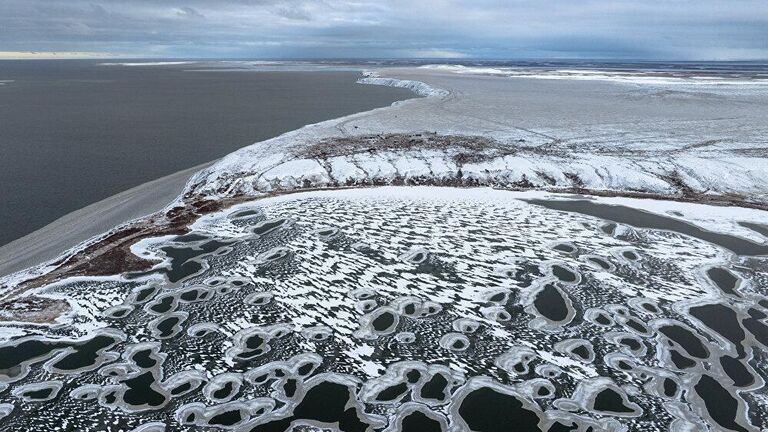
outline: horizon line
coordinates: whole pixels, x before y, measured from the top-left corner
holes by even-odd
[[[303,62],[334,61],[343,62],[366,61],[378,61],[417,62],[429,61],[437,63],[450,64],[457,64],[475,62],[556,62],[560,61],[575,62],[604,62],[629,63],[633,62],[644,63],[660,62],[667,63],[761,63],[768,64],[768,58],[758,59],[725,60],[721,59],[699,59],[645,58],[603,57],[503,57],[468,57],[456,58],[434,57],[227,57],[163,56],[103,56],[87,55],[79,56],[55,55],[48,56],[0,56],[0,61],[48,61],[52,60],[73,61],[89,60],[96,61],[155,61],[160,60],[193,61],[248,61]]]

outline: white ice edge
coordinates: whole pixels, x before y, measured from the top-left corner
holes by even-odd
[[[257,142],[228,154],[213,165],[191,176],[185,188],[185,192],[191,189],[193,185],[201,181],[205,181],[209,174],[229,170],[238,165],[242,159],[259,158],[257,164],[264,167],[271,166],[278,166],[290,159],[287,153],[291,145],[297,146],[314,142],[325,137],[321,134],[316,133],[318,129],[337,128],[344,123],[380,112],[388,110],[394,106],[401,106],[410,102],[418,101],[418,99],[406,99],[394,102],[391,106],[382,107],[316,123],[306,125],[298,129],[284,133],[268,140]],[[408,89],[418,95],[430,98],[444,98],[450,93],[446,90],[435,88],[422,82],[389,78],[381,78],[373,71],[363,71],[363,77],[356,81],[361,84],[389,86]],[[183,192],[163,210],[164,211],[182,203]],[[233,183],[239,181],[234,178]]]
[[[418,98],[398,101],[389,106],[373,109],[317,123],[310,124],[267,140],[254,143],[229,154],[210,167],[197,173],[188,181],[186,190],[190,190],[191,186],[199,182],[210,183],[212,178],[221,173],[263,169],[268,170],[278,167],[291,160],[290,150],[314,143],[323,138],[330,138],[339,136],[343,124],[389,110],[394,106],[401,107],[420,100]],[[358,83],[372,85],[383,85],[409,89],[416,94],[431,98],[442,99],[450,93],[446,90],[438,89],[421,82],[378,77],[374,73],[366,71]],[[236,178],[227,186],[230,191],[237,187],[242,178]],[[168,206],[171,207],[180,203],[181,196]],[[334,131],[330,135],[327,131]]]
[[[446,90],[433,87],[423,82],[411,80],[407,80],[392,78],[381,78],[377,73],[370,71],[364,71],[364,77],[359,79],[357,82],[361,84],[377,85],[408,89],[418,95],[428,97],[444,97],[450,93]]]
[[[108,62],[98,64],[104,66],[124,66],[128,67],[143,66],[160,66],[181,65],[185,65],[199,63],[196,61],[147,61],[145,62]]]
[[[200,60],[156,61],[146,60],[148,61],[114,62],[109,62],[99,63],[100,66],[123,66],[127,67],[148,66],[170,66],[179,65],[210,64],[239,66],[243,67],[266,66],[299,65],[312,65],[316,64],[320,67],[325,67],[322,64],[302,61],[280,61],[258,60]],[[222,71],[228,69],[220,68],[214,68],[210,70]],[[242,70],[241,67],[235,70]],[[330,64],[329,67],[335,67]]]

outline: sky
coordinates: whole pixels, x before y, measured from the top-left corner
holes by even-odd
[[[552,59],[768,60],[768,0],[339,0],[0,0],[0,58],[70,57],[255,58],[343,58]]]

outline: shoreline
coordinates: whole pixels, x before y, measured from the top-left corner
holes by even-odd
[[[190,178],[217,161],[211,161],[147,182],[67,214],[45,226],[7,244],[0,247],[0,278],[4,277],[23,270],[40,265],[60,257],[64,253],[91,240],[98,242],[98,237],[102,237],[122,225],[134,220],[144,218],[163,209],[176,200],[183,191]]]
[[[0,115],[5,121],[2,134],[3,156],[0,160],[0,195],[3,205],[0,211],[0,247],[35,231],[70,213],[139,185],[222,157],[242,147],[274,137],[305,125],[383,106],[413,96],[409,90],[356,84],[361,71],[335,69],[315,70],[256,71],[245,73],[187,71],[188,67],[105,67],[91,62],[63,63],[53,62],[38,66],[25,63],[0,66],[0,77],[18,80],[2,88],[2,98],[15,103],[0,105]]]
[[[38,268],[45,273],[45,264],[55,264],[53,260],[62,261],[75,254],[81,249],[97,244],[121,227],[129,223],[149,219],[154,214],[182,201],[186,186],[202,171],[214,165],[227,155],[144,183],[106,198],[64,215],[50,223],[22,237],[0,246],[0,282],[8,283],[8,277],[23,271],[31,271]],[[297,129],[289,130],[269,139],[254,142],[240,148],[250,147],[308,127],[327,122],[342,121],[347,118],[377,110],[389,108],[391,104],[346,115],[340,117],[304,125]],[[405,87],[413,93],[412,97],[395,101],[394,104],[425,96],[417,89]],[[366,78],[364,69],[360,68],[360,78],[351,84],[382,85],[376,82],[367,83],[362,81]]]

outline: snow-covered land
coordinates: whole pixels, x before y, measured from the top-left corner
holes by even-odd
[[[361,78],[357,82],[361,84],[380,85],[408,89],[421,96],[425,96],[444,97],[448,95],[448,91],[430,86],[429,85],[419,81],[390,78],[385,78],[379,77],[375,72],[368,72],[365,77]]]
[[[412,184],[456,186],[487,186],[516,189],[682,199],[686,201],[766,207],[768,192],[768,98],[765,86],[722,86],[686,77],[687,85],[578,79],[534,79],[465,68],[442,66],[426,68],[381,68],[366,72],[359,82],[408,88],[427,96],[398,102],[391,106],[307,126],[232,153],[190,179],[185,193],[167,208],[198,199],[253,198],[299,189],[363,185]],[[751,238],[755,235],[735,221],[762,222],[764,215],[735,209],[738,214],[698,225]],[[69,250],[68,256],[98,242],[100,236]],[[26,278],[25,273],[1,282],[13,286]],[[33,273],[39,276],[52,268],[43,266]],[[713,206],[703,206],[699,214],[712,212]]]
[[[241,149],[195,177],[189,187],[189,194],[219,197],[240,194],[257,195],[278,190],[360,184],[462,184],[557,190],[585,190],[622,193],[637,192],[674,196],[699,197],[719,196],[756,203],[765,203],[768,192],[768,104],[767,85],[723,86],[703,80],[688,79],[685,86],[654,81],[652,85],[637,81],[632,86],[597,80],[521,79],[432,68],[378,69],[360,81],[364,83],[405,87],[427,97],[397,103],[392,106],[313,125]]]
[[[71,310],[56,328],[29,328],[18,322],[0,325],[0,347],[6,367],[0,377],[0,428],[25,431],[24,425],[66,421],[73,430],[102,430],[115,423],[130,431],[160,419],[173,431],[195,426],[206,430],[289,431],[299,424],[326,430],[414,430],[399,427],[416,412],[447,432],[485,431],[488,417],[503,425],[527,422],[520,430],[597,430],[606,432],[721,430],[759,431],[766,418],[764,402],[767,296],[766,257],[739,257],[717,244],[671,231],[637,228],[596,217],[552,210],[531,200],[557,198],[540,191],[516,192],[486,188],[382,187],[300,192],[247,202],[198,218],[188,234],[151,237],[131,246],[135,256],[158,258],[151,271],[112,276],[71,278],[38,290],[37,296],[69,302]],[[682,216],[707,217],[702,207],[691,204],[681,209]],[[362,426],[347,428],[350,411]]]

